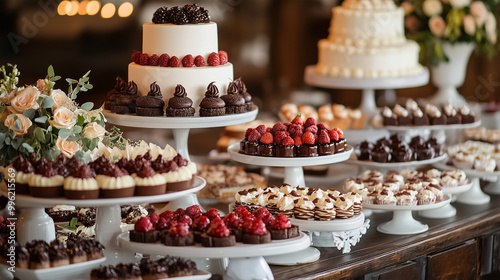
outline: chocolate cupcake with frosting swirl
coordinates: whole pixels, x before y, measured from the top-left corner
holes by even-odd
[[[163,116],[163,109],[165,105],[161,91],[160,86],[154,81],[150,86],[150,90],[146,96],[142,96],[137,98],[136,103],[137,107],[136,108],[136,114],[140,116]]]
[[[245,101],[243,95],[239,94],[238,88],[235,82],[231,82],[228,87],[227,94],[220,97],[225,102],[226,110],[226,114],[237,114],[246,112],[246,108]]]
[[[193,116],[196,110],[192,107],[193,101],[188,97],[184,87],[182,85],[178,84],[175,89],[174,96],[169,99],[167,108],[166,109],[166,113],[167,117],[182,117]]]
[[[224,101],[219,97],[219,91],[217,87],[213,81],[208,86],[206,91],[205,96],[200,103],[200,113],[199,111],[201,117],[220,116],[225,115],[226,110]]]
[[[237,79],[234,82],[238,89],[238,93],[243,96],[243,97],[245,101],[246,111],[248,112],[253,110],[254,103],[252,100],[252,96],[247,91],[246,85],[245,84],[241,79],[241,77]]]

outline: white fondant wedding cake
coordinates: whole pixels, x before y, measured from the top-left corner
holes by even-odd
[[[327,39],[323,39],[318,42],[319,57],[315,72],[325,75],[360,78],[373,78],[396,77],[420,74],[424,69],[418,62],[420,48],[416,42],[406,39],[404,31],[404,12],[402,8],[396,6],[393,0],[345,0],[341,5],[332,9],[333,14],[329,30],[329,35]]]
[[[142,52],[128,67],[128,80],[133,81],[137,84],[139,96],[147,95],[150,89],[150,85],[155,82],[159,85],[165,102],[172,97],[177,85],[181,84],[185,89],[188,97],[192,99],[194,107],[198,110],[201,99],[203,98],[209,84],[214,81],[221,94],[226,92],[228,84],[233,81],[233,65],[227,61],[227,55],[224,51],[226,61],[218,56],[215,63],[210,55],[219,55],[218,42],[217,23],[208,21],[208,15],[205,21],[194,22],[190,19],[180,23],[166,23],[156,20],[157,23],[144,23],[143,28],[143,37]],[[171,15],[170,11],[165,10],[164,17],[172,17],[174,21],[180,17]],[[142,60],[139,56],[147,53],[147,59]],[[167,61],[160,56],[164,54],[168,55]],[[201,56],[203,63],[199,63],[197,56]],[[168,64],[162,66],[162,62]],[[184,59],[189,55],[189,59]],[[175,62],[172,57],[176,57]]]

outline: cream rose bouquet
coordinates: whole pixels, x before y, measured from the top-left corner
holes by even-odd
[[[69,85],[68,93],[53,87],[60,77],[55,75],[52,65],[48,69],[48,74],[45,79],[39,79],[35,85],[18,86],[20,72],[15,65],[8,64],[0,67],[0,166],[6,166],[11,163],[12,159],[20,154],[27,156],[30,152],[51,160],[61,154],[71,157],[76,156],[88,162],[91,153],[100,143],[110,146],[125,143],[120,131],[115,128],[109,133],[105,128],[105,119],[102,113],[102,109],[93,109],[93,103],[89,102],[85,103],[80,106],[75,102],[78,93],[90,90],[93,86],[89,82],[90,71],[78,80],[66,79]]]
[[[421,48],[421,57],[423,61],[431,65],[435,66],[441,61],[449,61],[447,56],[442,49],[442,42],[445,41],[452,43],[469,42],[474,44],[476,50],[485,54],[491,58],[496,51],[497,33],[497,24],[495,14],[497,10],[497,4],[496,0],[406,0],[400,4],[405,11],[405,27],[408,37],[418,42]]]

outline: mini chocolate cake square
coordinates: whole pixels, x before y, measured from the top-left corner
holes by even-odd
[[[133,230],[129,232],[129,235],[130,241],[134,242],[147,243],[153,243],[159,240],[159,232],[158,230],[154,230],[150,232],[141,232]]]
[[[471,114],[466,115],[462,114],[461,115],[461,123],[464,124],[472,123],[476,122],[475,116]]]
[[[427,115],[423,114],[423,115],[419,117],[415,116],[413,116],[413,125],[418,126],[425,126],[429,125],[429,119]]]
[[[339,140],[334,142],[335,144],[335,153],[340,153],[345,151],[346,147],[346,139],[344,138],[339,139]]]
[[[275,148],[276,157],[295,157],[296,155],[296,149],[294,145],[277,145]]]
[[[407,115],[409,116],[398,116],[397,118],[397,122],[399,126],[409,126],[413,124],[413,119],[411,115]]]
[[[246,141],[245,148],[245,154],[250,155],[256,155],[258,154],[258,150],[259,144],[257,141]]]
[[[446,116],[446,120],[447,120],[446,124],[460,124],[462,121],[462,119],[460,115],[458,114],[453,115],[455,116]]]
[[[315,157],[319,155],[318,152],[318,147],[317,145],[313,145],[303,144],[299,147],[298,148],[298,156],[301,157]]]
[[[430,124],[433,125],[445,125],[447,123],[447,119],[445,115],[443,114],[439,117],[429,117],[430,119]]]
[[[398,124],[397,118],[395,116],[391,117],[385,117],[384,115],[383,120],[384,127],[385,126],[397,126]]]
[[[318,147],[318,152],[320,156],[329,155],[335,154],[336,150],[335,145],[335,143],[330,143],[326,144],[319,144]]]
[[[271,234],[268,230],[266,233],[267,234],[259,235],[247,233],[244,233],[242,238],[242,242],[245,244],[257,244],[270,243],[271,241]]]
[[[262,156],[267,156],[271,157],[274,156],[275,152],[274,145],[272,144],[266,144],[260,143],[257,147],[257,155]]]
[[[274,240],[280,240],[287,239],[299,236],[299,228],[297,225],[293,225],[289,228],[285,229],[269,229],[269,230],[271,234],[271,239]]]
[[[183,236],[172,236],[168,234],[165,234],[161,236],[161,242],[167,246],[187,246],[194,245],[194,237],[192,233],[187,234],[189,235]]]
[[[152,108],[140,107],[136,107],[136,114],[140,116],[163,116],[163,108]]]
[[[219,237],[211,236],[206,233],[202,233],[200,237],[202,246],[207,247],[227,247],[236,245],[236,239],[234,235],[230,235],[226,237]]]

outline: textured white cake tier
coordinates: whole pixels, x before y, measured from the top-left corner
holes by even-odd
[[[150,55],[155,54],[159,55],[166,53],[170,56],[176,56],[181,59],[188,54],[195,56],[200,55],[207,59],[210,53],[219,51],[218,46],[218,41],[217,24],[213,22],[208,23],[192,24],[179,25],[171,24],[161,24],[147,23],[143,24],[143,47],[142,52]]]
[[[418,63],[419,47],[417,43],[413,41],[407,40],[402,44],[380,47],[363,47],[347,46],[334,43],[324,39],[319,41],[319,60],[316,66],[316,70],[318,74],[346,77],[357,77],[376,78],[406,76],[419,74],[423,71],[423,67]]]
[[[190,67],[180,67],[176,68],[170,67],[148,66],[138,65],[134,63],[130,63],[128,69],[128,80],[136,83],[138,87],[138,96],[146,96],[150,89],[150,84],[156,81],[160,87],[163,98],[166,103],[172,97],[177,84],[181,84],[185,89],[187,94],[193,101],[193,106],[198,111],[200,101],[204,96],[207,86],[214,81],[219,90],[220,95],[226,94],[228,85],[233,79],[233,65],[230,63],[220,66]]]

